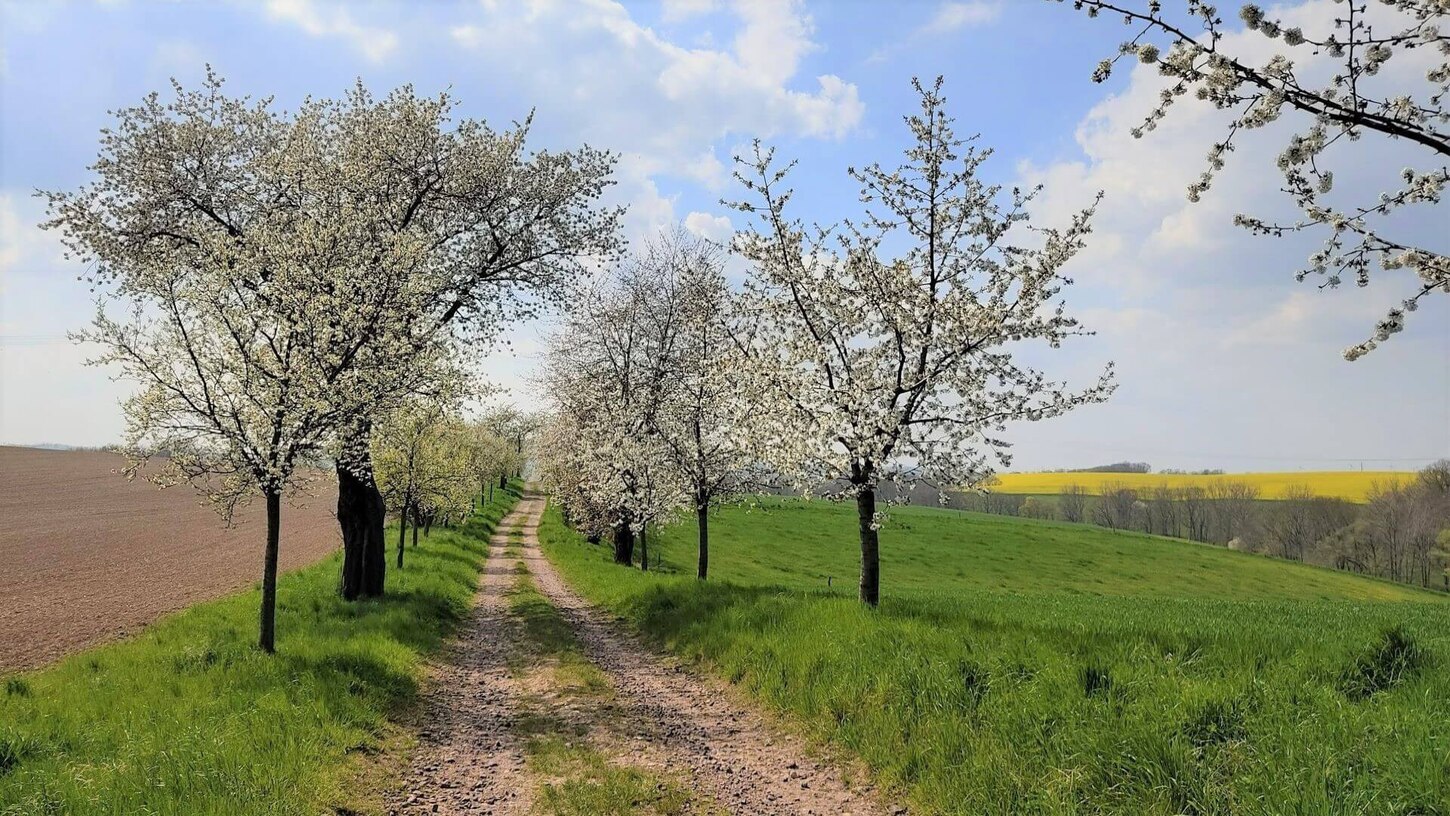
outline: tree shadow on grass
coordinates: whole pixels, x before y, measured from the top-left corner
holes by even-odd
[[[765,600],[790,591],[780,587],[743,586],[723,582],[690,584],[679,582],[653,585],[628,599],[623,610],[624,617],[632,622],[648,640],[657,641],[672,639],[693,627],[726,616],[759,609]],[[763,626],[765,622],[758,614],[744,616],[745,621]]]
[[[355,649],[330,652],[319,655],[298,655],[290,657],[289,661],[297,672],[312,675],[320,681],[321,686],[334,694],[340,693],[360,697],[365,696],[390,708],[403,706],[415,699],[419,690],[419,683],[414,674],[405,667],[374,654]]]

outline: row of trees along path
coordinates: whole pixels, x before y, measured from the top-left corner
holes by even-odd
[[[598,204],[616,161],[611,154],[586,147],[564,152],[528,151],[529,120],[500,132],[477,120],[456,118],[451,96],[422,97],[406,86],[378,99],[360,84],[341,99],[308,99],[292,112],[281,111],[270,99],[231,98],[211,71],[198,91],[176,86],[169,102],[157,94],[119,112],[103,135],[92,181],[74,192],[48,192],[49,220],[103,303],[85,339],[99,345],[98,363],[113,365],[142,387],[124,405],[133,463],[158,450],[168,456],[159,484],[191,482],[225,515],[258,493],[265,497],[268,521],[260,644],[270,652],[282,497],[319,476],[315,462],[336,461],[338,516],[344,548],[340,591],[346,599],[379,597],[385,590],[384,502],[374,478],[371,437],[379,422],[421,394],[436,393],[471,370],[470,357],[488,348],[502,328],[561,298],[564,282],[580,274],[583,256],[608,256],[616,245],[619,211]]]
[[[748,265],[743,290],[727,288],[719,251],[686,235],[666,235],[643,252],[626,259],[580,298],[549,344],[542,379],[554,411],[539,445],[540,473],[570,522],[595,541],[611,536],[618,564],[631,563],[650,525],[680,508],[694,512],[699,532],[698,577],[708,575],[708,509],[769,482],[856,503],[859,519],[860,599],[873,607],[880,598],[877,490],[882,483],[970,486],[1011,459],[1001,434],[1008,422],[1046,419],[1106,398],[1113,389],[1111,365],[1085,387],[1072,387],[1022,363],[1018,351],[1033,342],[1052,349],[1083,330],[1064,308],[1065,266],[1085,245],[1095,201],[1056,227],[1032,227],[1027,211],[1038,190],[1005,190],[978,177],[991,152],[956,136],[939,81],[915,84],[921,108],[905,119],[910,137],[902,165],[889,170],[875,164],[848,172],[860,188],[861,214],[831,225],[807,224],[791,216],[790,168],[760,143],[738,161],[736,178],[747,199],[732,205],[748,219],[730,249]]]

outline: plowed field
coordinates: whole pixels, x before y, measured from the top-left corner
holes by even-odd
[[[265,531],[264,507],[259,500],[239,513],[231,529],[186,485],[162,491],[139,479],[130,484],[117,471],[124,461],[116,454],[0,447],[0,671],[37,666],[82,648],[132,633],[168,613],[260,581]],[[341,544],[335,517],[335,487],[325,482],[315,495],[283,505],[281,569],[295,569],[319,560]]]

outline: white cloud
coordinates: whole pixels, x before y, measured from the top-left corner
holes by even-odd
[[[569,100],[588,107],[572,111],[618,149],[642,137],[641,151],[661,161],[670,172],[680,172],[718,139],[734,132],[768,137],[777,133],[840,139],[858,125],[865,110],[855,85],[831,74],[814,77],[810,90],[797,89],[800,62],[814,48],[811,22],[798,3],[773,0],[737,0],[729,7],[741,25],[729,49],[684,46],[635,21],[623,5],[603,0],[581,4],[501,4],[496,10],[480,9],[483,18],[455,26],[450,33],[456,43],[528,87],[532,98]],[[519,68],[548,64],[548,71]]]
[[[12,190],[0,191],[0,286],[18,276],[38,274],[36,269],[63,262],[63,247],[55,234],[41,230],[38,225],[44,218],[44,208],[38,199]]]
[[[1001,8],[999,2],[986,2],[982,0],[969,0],[965,2],[946,2],[939,7],[926,28],[937,33],[948,33],[964,28],[994,21],[1000,16]]]
[[[185,81],[193,77],[200,76],[204,73],[207,60],[199,47],[190,41],[173,39],[165,41],[157,45],[153,53],[150,66],[153,72],[162,77],[174,77]]]
[[[711,190],[719,190],[724,188],[729,180],[729,176],[726,166],[720,161],[712,147],[705,150],[693,161],[686,168],[686,174],[693,178]]]
[[[21,228],[13,197],[9,194],[0,194],[0,281],[7,275],[20,258],[22,251],[20,244],[21,238]]]
[[[802,57],[817,48],[811,37],[813,24],[809,16],[802,13],[799,2],[783,2],[779,0],[735,0],[734,7],[743,24],[734,41],[734,53],[744,69],[766,83],[778,85],[787,81],[793,76]]]
[[[895,54],[916,43],[941,35],[956,33],[963,29],[985,25],[998,19],[1001,13],[1001,4],[996,0],[960,0],[962,1],[941,3],[926,23],[916,28],[903,38],[879,47],[870,53],[866,60],[867,64],[877,64],[885,62]]]
[[[448,31],[452,42],[464,52],[470,68],[495,77],[538,108],[535,121],[540,133],[567,134],[566,143],[584,141],[622,154],[612,198],[630,206],[628,226],[632,238],[644,237],[642,231],[674,220],[674,201],[659,194],[658,181],[662,175],[692,181],[713,192],[723,189],[730,179],[722,148],[753,136],[768,139],[782,135],[829,139],[843,138],[860,124],[865,110],[855,85],[833,75],[802,76],[801,63],[817,46],[812,38],[813,24],[798,2],[742,0],[718,4],[738,25],[728,45],[713,47],[682,43],[634,19],[629,9],[613,0],[591,0],[581,3],[542,2],[476,7]],[[711,10],[702,5],[687,7],[695,13]]]
[[[662,16],[666,22],[677,22],[708,13],[715,10],[718,4],[715,0],[663,0]]]
[[[93,311],[85,287],[75,281],[76,266],[63,260],[63,247],[55,233],[43,231],[37,225],[45,219],[45,208],[39,200],[15,190],[0,190],[0,443],[65,442],[75,444],[99,444],[119,441],[122,429],[119,411],[98,410],[97,406],[111,407],[131,386],[114,380],[115,369],[84,366],[96,349],[75,346],[65,334],[82,326]]]
[[[346,6],[329,4],[322,8],[312,0],[266,0],[266,15],[273,20],[292,24],[310,36],[318,38],[340,38],[347,41],[370,61],[382,62],[396,50],[398,43],[397,36],[389,30],[361,25],[354,19]]]
[[[653,235],[675,223],[674,196],[663,196],[651,175],[649,162],[637,155],[625,155],[615,169],[614,180],[618,189],[616,196],[630,204],[623,221],[624,234],[631,240],[641,240]]]
[[[464,24],[450,28],[450,35],[458,44],[467,48],[477,48],[485,41],[485,31],[477,26]]]
[[[1337,327],[1346,326],[1351,328],[1368,326],[1382,314],[1374,299],[1365,297],[1358,291],[1321,292],[1306,286],[1295,289],[1286,288],[1283,297],[1268,300],[1256,315],[1236,326],[1223,337],[1223,346],[1229,349],[1259,350],[1269,345],[1308,348],[1319,347],[1321,351],[1332,352]]]
[[[727,243],[734,232],[732,222],[728,216],[715,216],[701,211],[692,211],[684,219],[684,227],[692,233],[705,239],[719,243]]]

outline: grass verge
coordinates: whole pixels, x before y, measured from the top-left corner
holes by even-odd
[[[52,667],[7,679],[0,694],[0,814],[309,814],[369,810],[354,787],[359,767],[349,756],[374,754],[387,744],[388,719],[415,701],[424,657],[439,647],[468,611],[490,533],[519,496],[516,484],[458,529],[437,529],[418,548],[408,548],[406,569],[390,571],[387,597],[379,601],[347,603],[336,594],[340,554],[279,579],[277,655],[267,656],[253,648],[259,591],[253,590],[197,606],[160,621],[135,638],[77,654]]]
[[[713,578],[703,585],[692,578],[692,526],[661,530],[650,545],[662,571],[646,573],[614,566],[606,547],[590,547],[549,507],[539,534],[544,550],[577,590],[622,617],[659,645],[716,672],[787,716],[810,736],[864,760],[881,782],[906,794],[917,812],[932,814],[1447,814],[1450,805],[1450,606],[1422,592],[1425,602],[1365,600],[1379,585],[1331,584],[1304,568],[1268,571],[1264,561],[1243,556],[1206,562],[1203,548],[1148,538],[1082,539],[1076,568],[1052,565],[1071,545],[1072,530],[1031,525],[1014,540],[994,519],[924,510],[895,517],[883,538],[884,602],[878,611],[863,609],[838,583],[828,590],[820,573],[850,576],[852,508],[815,504],[807,511],[721,513],[712,540]],[[980,562],[992,575],[985,581],[973,576]]]

